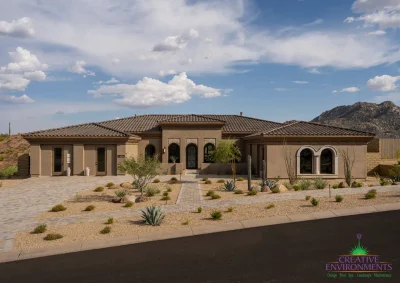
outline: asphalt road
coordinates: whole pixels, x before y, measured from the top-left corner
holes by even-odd
[[[0,283],[25,282],[56,283],[79,282],[89,283],[134,282],[284,282],[345,282],[349,281],[366,282],[400,282],[400,211],[386,212],[294,223],[212,234],[111,248],[0,264]],[[368,248],[371,254],[381,255],[381,261],[393,262],[392,278],[335,278],[328,278],[325,263],[337,261],[338,255],[347,253],[357,242],[356,234],[362,233],[362,245]]]

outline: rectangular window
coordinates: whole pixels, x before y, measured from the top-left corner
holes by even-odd
[[[62,148],[54,148],[53,151],[53,158],[54,172],[62,172]]]
[[[106,156],[105,155],[105,148],[97,148],[97,172],[105,172],[106,163],[105,160]]]

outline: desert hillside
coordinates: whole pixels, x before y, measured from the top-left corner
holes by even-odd
[[[0,135],[0,170],[12,165],[18,166],[17,165],[18,156],[24,153],[28,152],[29,145],[27,141],[23,139],[21,135],[12,135],[9,138],[8,135]]]

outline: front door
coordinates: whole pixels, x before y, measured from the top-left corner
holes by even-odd
[[[60,147],[56,147],[54,148],[53,149],[53,166],[52,175],[55,176],[59,176],[63,174],[63,149]]]
[[[106,148],[104,147],[97,147],[96,162],[96,168],[97,170],[96,175],[97,175],[101,176],[106,175]]]
[[[197,146],[194,144],[189,144],[186,149],[186,168],[189,169],[197,169],[197,151]]]

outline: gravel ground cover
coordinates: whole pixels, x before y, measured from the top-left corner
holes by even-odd
[[[400,202],[400,194],[397,190],[393,192],[378,192],[377,197],[373,199],[366,200],[363,194],[345,195],[342,202],[335,202],[334,194],[331,198],[318,198],[319,202],[319,206],[312,206],[309,200],[289,200],[232,206],[232,212],[228,212],[228,206],[217,208],[222,212],[222,216],[221,220],[212,220],[210,216],[211,211],[217,210],[214,208],[204,208],[202,212],[198,213],[196,209],[192,211],[171,213],[167,214],[163,223],[159,226],[150,226],[142,224],[140,216],[134,215],[132,217],[115,219],[113,224],[106,225],[106,218],[102,221],[98,221],[74,224],[49,226],[47,231],[42,234],[31,234],[31,231],[22,231],[17,233],[14,240],[13,250],[47,247],[54,246],[97,239],[103,239],[124,236],[174,230],[174,229],[187,226],[193,226],[217,224],[241,220],[263,218],[271,216],[286,215],[291,215],[296,214],[356,207],[368,206],[385,203],[391,203]],[[42,240],[47,233],[59,233],[64,236],[62,239],[51,241]],[[101,234],[100,230],[107,226],[111,226],[111,232],[108,234]],[[274,207],[268,208],[272,203]],[[310,194],[312,197],[312,190]]]
[[[105,187],[102,192],[95,192],[96,187],[91,188],[77,193],[75,197],[60,203],[68,209],[58,212],[47,211],[36,216],[36,219],[58,218],[72,215],[83,214],[121,210],[142,208],[147,206],[154,205],[156,206],[176,203],[181,188],[181,184],[169,184],[166,182],[161,182],[159,183],[152,183],[147,186],[153,187],[160,190],[160,192],[152,197],[151,196],[147,202],[134,203],[131,208],[124,207],[125,203],[112,203],[111,200],[116,197],[115,192],[124,189],[118,185],[118,188],[112,189]],[[130,200],[134,201],[137,196],[141,195],[137,190],[129,189],[129,192],[127,196]],[[168,188],[172,190],[169,194],[171,200],[166,201],[162,200],[163,194]],[[90,205],[94,205],[95,209],[91,211],[84,211],[85,208]]]

